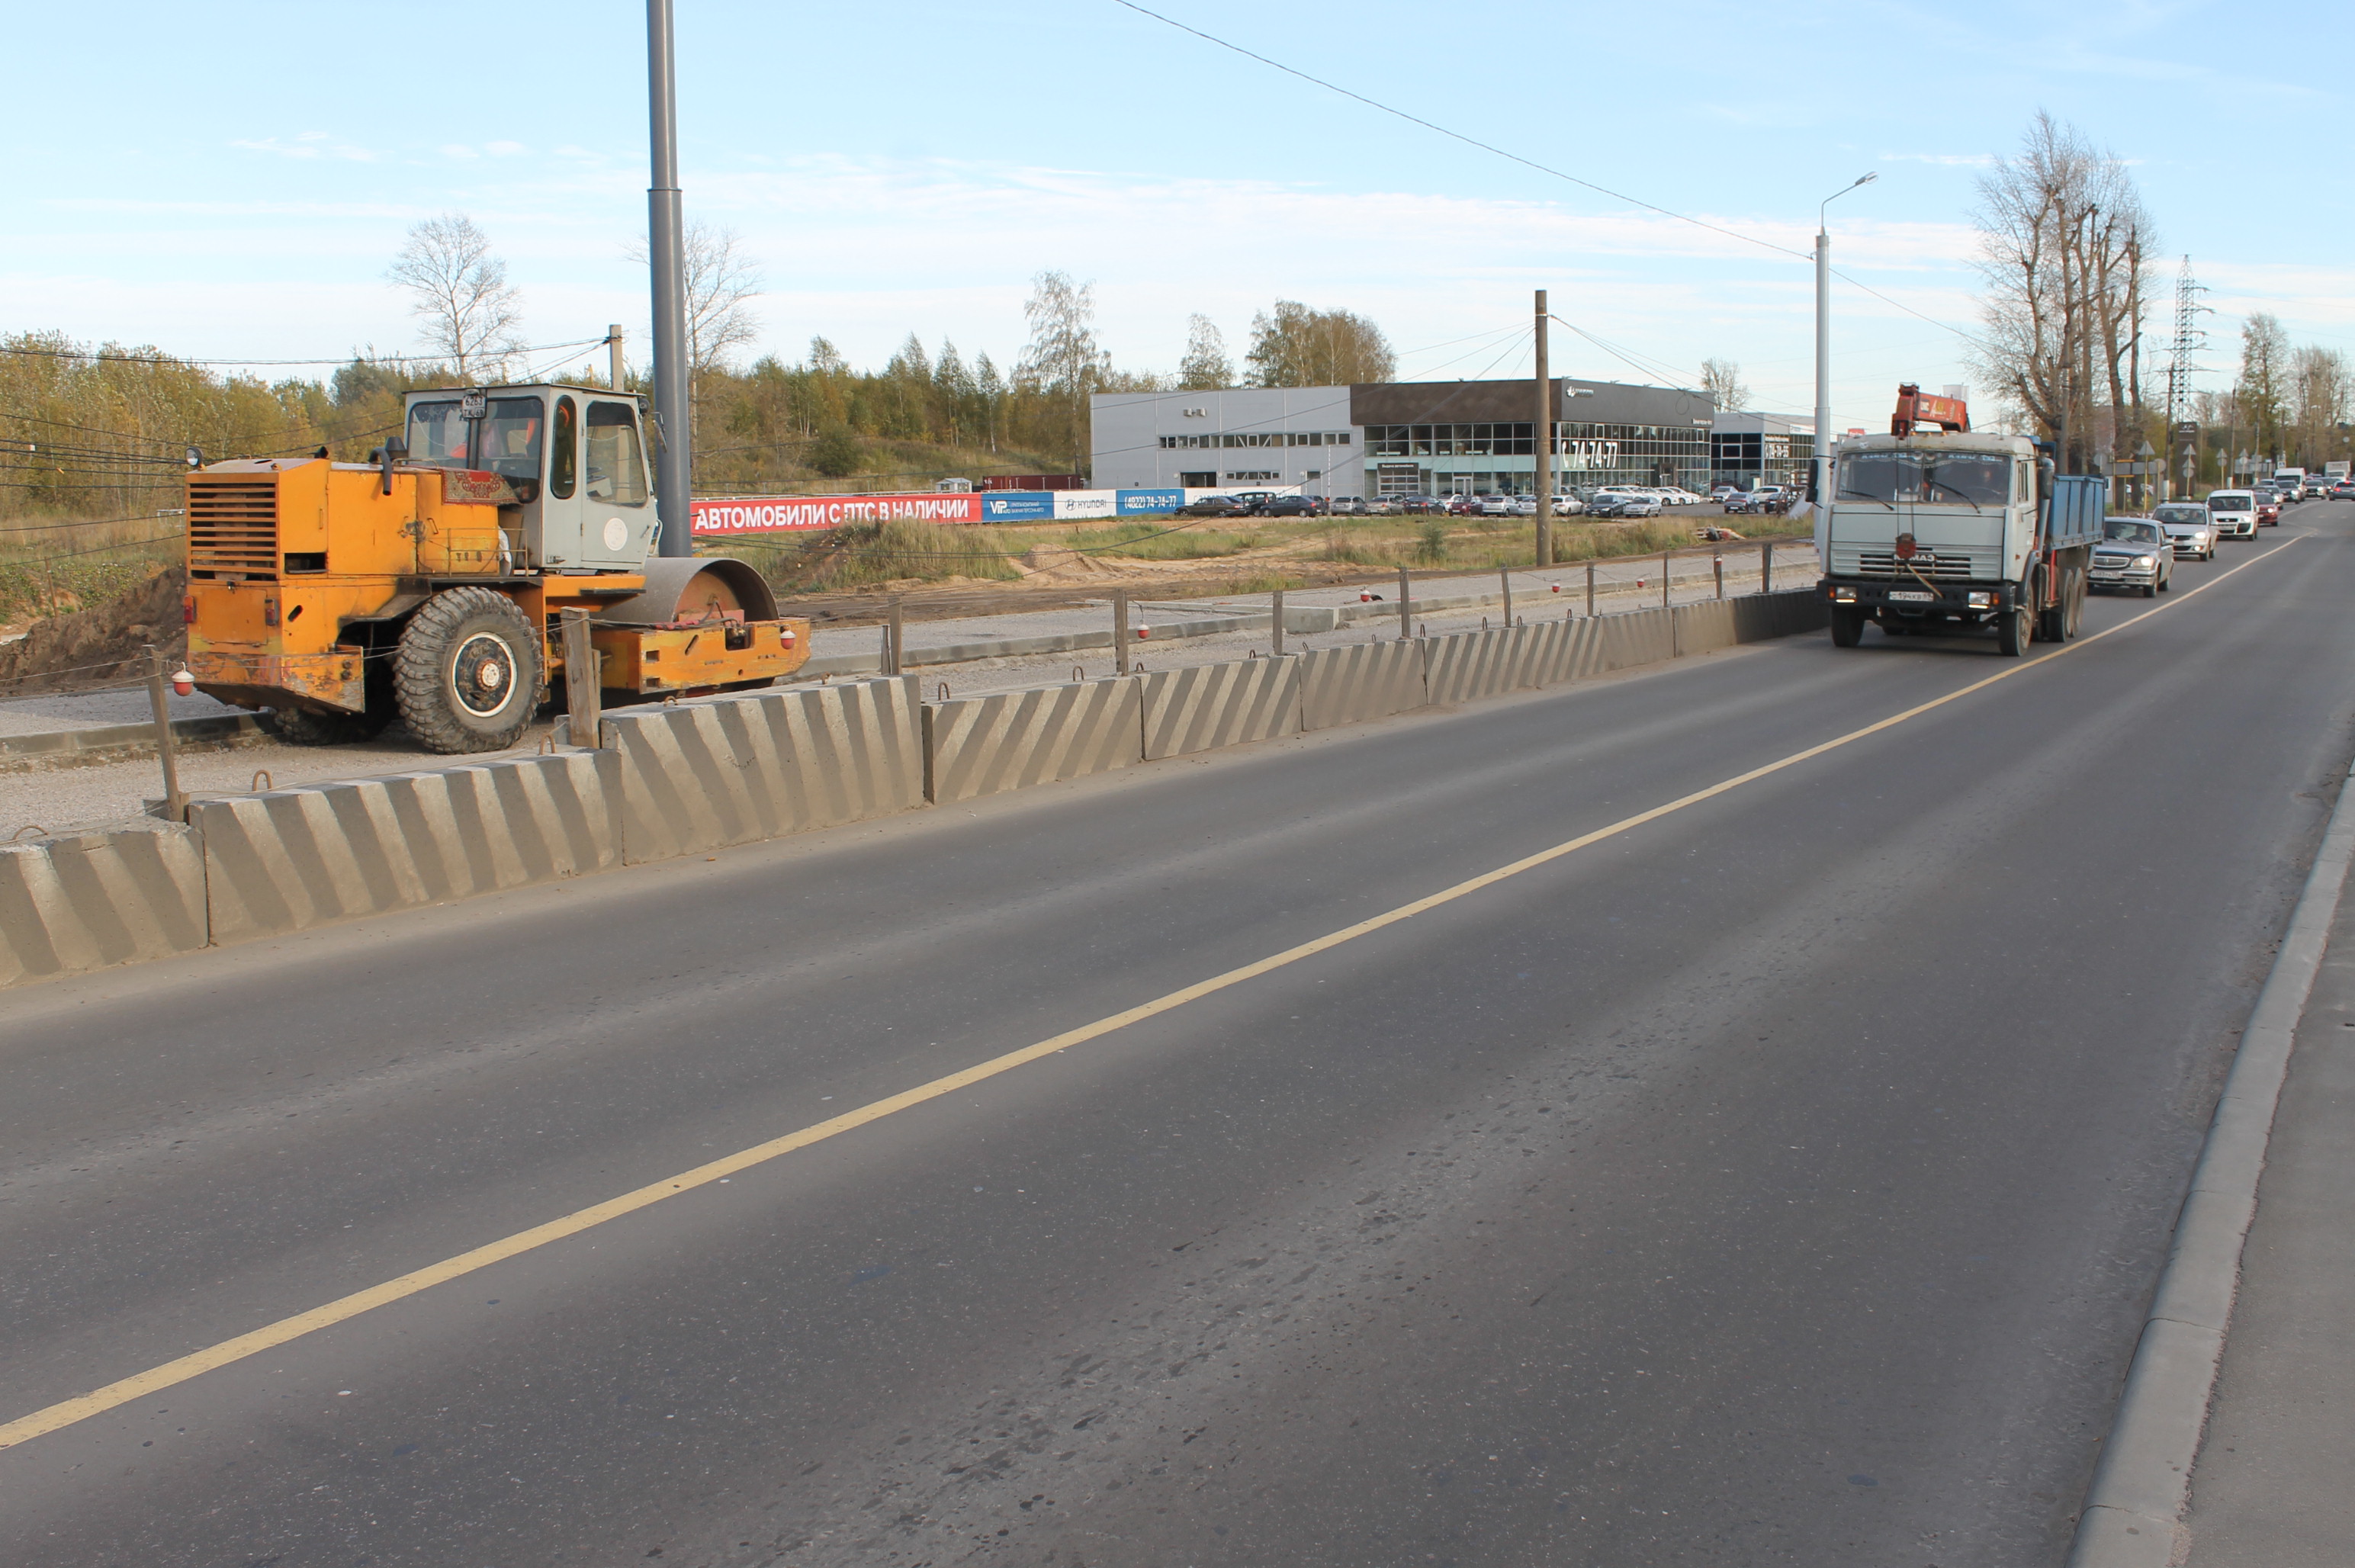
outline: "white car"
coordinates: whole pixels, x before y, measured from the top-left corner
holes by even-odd
[[[1703,497],[1678,486],[1663,487],[1658,493],[1665,505],[1680,506],[1695,506],[1707,504]]]
[[[1576,496],[1565,494],[1555,496],[1552,499],[1552,511],[1556,517],[1577,516],[1583,515],[1586,509],[1585,502]]]
[[[2208,561],[2215,557],[2218,531],[2207,507],[2198,503],[2175,502],[2159,505],[2152,515],[2155,521],[2166,531],[2177,560],[2196,559]]]
[[[1518,517],[1535,517],[1538,508],[1537,497],[1529,495],[1518,495],[1510,497],[1509,515]]]
[[[2257,497],[2253,490],[2214,492],[2205,498],[2206,508],[2221,537],[2255,539],[2258,530]]]

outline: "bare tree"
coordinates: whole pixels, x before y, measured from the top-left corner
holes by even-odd
[[[1738,362],[1706,357],[1701,363],[1702,390],[1712,397],[1721,411],[1738,411],[1749,408],[1753,400],[1752,390],[1741,381]]]
[[[1178,372],[1178,389],[1187,390],[1217,389],[1232,386],[1234,372],[1222,334],[1208,316],[1197,313],[1189,316],[1188,344]]]
[[[2295,435],[2292,453],[2302,465],[2315,467],[2337,458],[2346,440],[2341,429],[2355,408],[2355,374],[2342,352],[2310,345],[2296,350],[2291,372]]]
[[[461,381],[497,379],[517,346],[514,336],[520,324],[520,293],[507,283],[505,262],[493,253],[486,234],[464,213],[450,213],[416,223],[386,276],[410,293],[412,314],[421,318],[421,339],[434,352],[448,358]]]
[[[1071,451],[1073,470],[1082,469],[1091,398],[1109,368],[1110,361],[1095,337],[1092,284],[1077,284],[1064,272],[1050,270],[1033,279],[1033,293],[1024,307],[1031,336],[1015,372],[1017,386],[1031,386],[1049,395],[1058,411],[1056,429],[1049,432],[1058,450]]]
[[[1272,312],[1254,315],[1252,343],[1245,357],[1253,384],[1263,387],[1332,386],[1394,380],[1397,358],[1379,327],[1368,318],[1345,310],[1314,310],[1298,302],[1279,300]]]
[[[691,397],[699,403],[705,372],[728,366],[735,352],[756,342],[760,323],[750,304],[763,292],[764,282],[758,268],[743,251],[741,236],[733,229],[717,229],[698,220],[687,223],[683,238],[682,258]],[[629,247],[629,259],[641,265],[647,264],[648,251],[643,240]]]
[[[1978,183],[1979,271],[1987,286],[1981,304],[1987,336],[1974,356],[1975,367],[2003,400],[2051,437],[2067,436],[2063,467],[2083,473],[2103,451],[2133,450],[2148,434],[2141,385],[2141,337],[2146,313],[2145,259],[2158,245],[2151,220],[2123,163],[2041,112],[2032,121],[2020,155],[1999,162]]]
[[[2253,312],[2243,324],[2242,367],[2235,391],[2241,410],[2252,426],[2258,457],[2277,459],[2281,456],[2291,391],[2292,357],[2287,337],[2277,318],[2264,312]]]

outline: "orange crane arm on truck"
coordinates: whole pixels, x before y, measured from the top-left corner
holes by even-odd
[[[1911,435],[1919,428],[1932,427],[1957,433],[1970,431],[1966,403],[1962,400],[1921,393],[1918,384],[1906,383],[1900,386],[1890,433],[1900,438]]]

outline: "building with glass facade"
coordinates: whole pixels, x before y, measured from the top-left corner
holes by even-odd
[[[1712,440],[1712,484],[1729,484],[1746,491],[1762,483],[1805,490],[1810,481],[1810,466],[1814,454],[1813,419],[1739,411],[1717,415]]]
[[[1372,482],[1366,494],[1535,493],[1539,483],[1534,385],[1528,380],[1360,385],[1350,388],[1351,417],[1365,430],[1365,464]],[[1677,389],[1565,379],[1550,383],[1552,456],[1557,487],[1580,491],[1611,484],[1679,485],[1706,490],[1710,465],[1714,405],[1706,394]]]
[[[1516,379],[1099,395],[1092,400],[1093,484],[1133,487],[1291,488],[1325,496],[1490,493],[1534,494],[1540,478],[1533,382]],[[1750,472],[1774,480],[1796,467],[1803,478],[1810,444],[1803,424],[1770,415],[1718,413],[1707,394],[1681,389],[1566,379],[1550,382],[1552,467],[1558,487],[1580,492],[1608,485],[1676,485],[1702,493],[1723,479],[1728,459],[1757,458]]]

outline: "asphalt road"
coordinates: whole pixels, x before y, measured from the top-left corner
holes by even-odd
[[[1798,639],[1517,699],[6,994],[0,1014],[0,1422],[1223,974],[1999,674],[1998,683],[1397,922],[0,1451],[0,1562],[67,1564],[2057,1564],[2222,1070],[2355,743],[2355,508],[2311,504],[2157,601],[2096,600],[2087,631],[2149,620],[2024,668],[1979,642]]]

